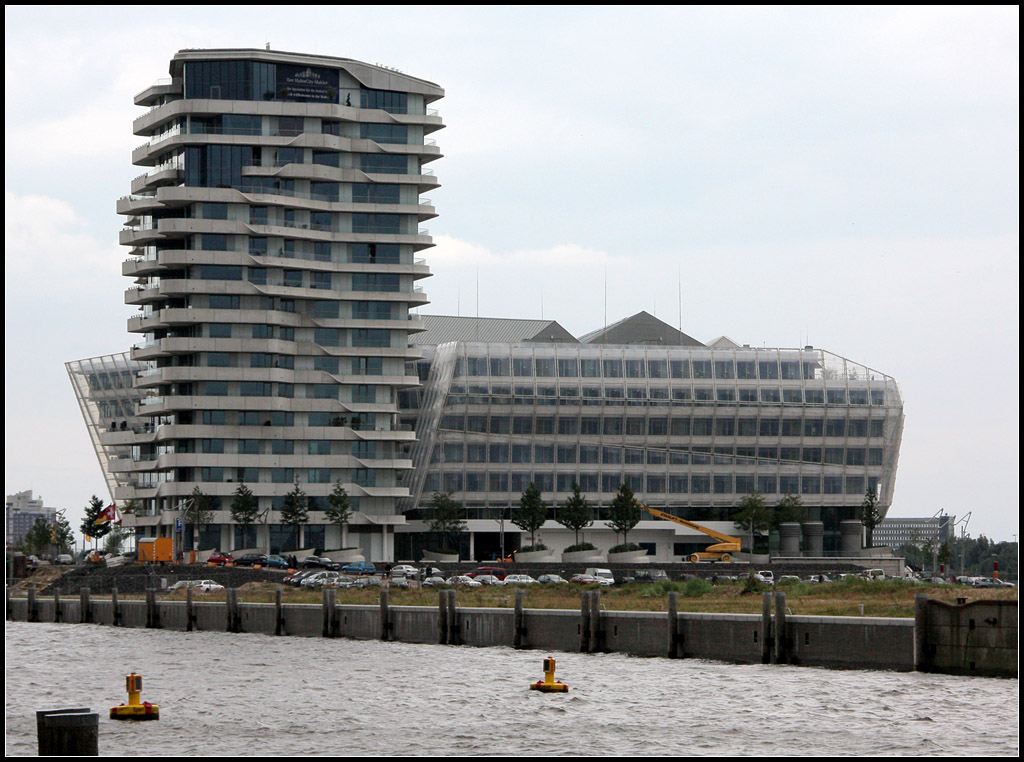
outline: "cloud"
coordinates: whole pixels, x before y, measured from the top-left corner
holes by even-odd
[[[124,258],[116,246],[105,246],[86,230],[88,224],[69,203],[59,199],[34,195],[21,196],[5,191],[5,268],[6,288],[51,295],[56,292],[75,292],[90,284],[102,282],[108,284],[120,280],[119,263]]]
[[[572,243],[557,244],[537,249],[522,249],[505,252],[495,252],[481,244],[443,235],[434,236],[435,247],[428,252],[428,262],[433,266],[446,268],[481,267],[499,267],[508,266],[520,268],[531,267],[553,268],[602,267],[612,262],[623,261],[624,257],[614,257],[607,252]]]

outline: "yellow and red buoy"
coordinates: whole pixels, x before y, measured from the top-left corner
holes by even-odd
[[[530,689],[545,692],[568,692],[569,686],[561,681],[555,680],[554,675],[556,667],[556,663],[554,657],[548,657],[543,660],[544,679],[530,684]]]
[[[140,698],[142,683],[142,676],[134,672],[126,676],[126,688],[129,698],[128,704],[122,704],[110,709],[110,718],[116,720],[132,720],[139,721],[159,719],[159,706],[148,702],[142,702]]]

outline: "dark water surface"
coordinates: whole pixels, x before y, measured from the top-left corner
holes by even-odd
[[[82,625],[5,623],[6,755],[36,754],[35,710],[86,706],[99,713],[101,755],[514,755],[518,754],[627,755],[935,755],[1018,756],[1018,681],[892,672],[834,671],[782,666],[732,665],[692,660],[643,659],[618,655],[555,654],[558,678],[572,686],[568,694],[544,695],[526,687],[541,676],[542,652],[203,632],[189,633]],[[160,721],[137,724],[110,722],[108,709],[126,700],[124,676],[134,670],[144,676],[143,699],[161,705]]]

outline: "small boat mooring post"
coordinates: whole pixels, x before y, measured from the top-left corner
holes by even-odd
[[[37,711],[37,736],[39,756],[98,756],[98,715],[87,708]]]

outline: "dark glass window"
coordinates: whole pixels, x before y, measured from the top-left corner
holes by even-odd
[[[360,138],[372,140],[378,143],[406,144],[408,141],[408,129],[406,125],[401,125],[374,123],[362,123],[360,126]]]
[[[390,113],[403,114],[408,113],[408,94],[403,92],[371,89],[360,89],[360,107],[364,109],[380,109]]]
[[[359,154],[360,160],[360,169],[365,172],[370,173],[395,174],[409,174],[409,159],[406,155],[398,154]]]
[[[396,184],[370,183],[352,183],[352,190],[353,202],[360,203],[391,204],[398,204],[400,200],[400,186]]]

